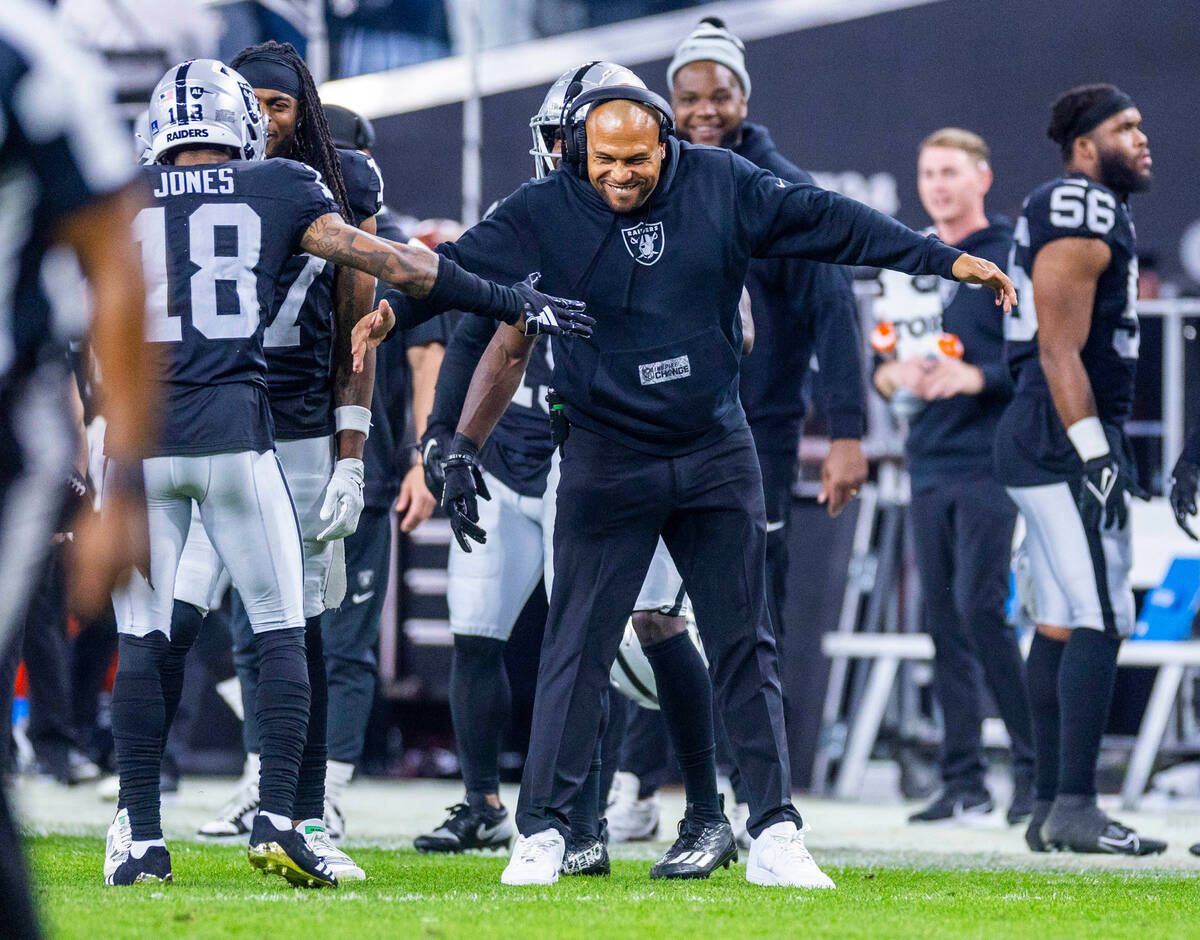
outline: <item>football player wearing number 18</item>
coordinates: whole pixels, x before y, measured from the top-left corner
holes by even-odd
[[[1128,96],[1110,84],[1073,88],[1054,102],[1048,134],[1061,148],[1066,172],[1035,190],[1027,199],[1015,233],[1010,270],[1021,304],[1005,320],[1006,355],[1015,378],[1015,395],[999,421],[995,441],[995,469],[1026,521],[1037,631],[1026,663],[1036,750],[1036,804],[1025,839],[1034,852],[1057,848],[1080,852],[1142,855],[1164,851],[1165,842],[1144,837],[1110,818],[1096,806],[1095,767],[1110,708],[1119,644],[1133,627],[1129,495],[1139,495],[1135,466],[1122,425],[1130,414],[1139,340],[1135,238],[1127,197],[1151,185],[1151,161],[1140,112]]]
[[[158,786],[165,710],[160,668],[169,643],[176,572],[195,500],[208,535],[247,607],[258,645],[260,676],[257,711],[263,739],[260,774],[261,808],[250,836],[250,863],[303,886],[336,885],[336,880],[292,826],[298,772],[306,736],[311,695],[305,653],[300,532],[275,452],[266,386],[263,335],[281,273],[291,256],[301,250],[392,282],[413,298],[419,317],[454,307],[544,330],[548,327],[590,330],[582,305],[552,299],[523,284],[511,289],[484,281],[426,252],[376,238],[346,223],[316,171],[292,160],[261,161],[266,130],[252,89],[235,71],[214,60],[195,60],[173,67],[158,84],[151,98],[151,165],[142,170],[153,201],[136,219],[147,289],[147,337],[163,361],[166,397],[161,438],[143,465],[150,530],[150,579],[136,578],[113,599],[121,635],[112,709],[123,802],[129,811],[130,849],[105,878],[110,885],[171,878],[170,859],[162,838]],[[379,328],[353,350],[356,362],[386,326],[377,311],[366,326]]]

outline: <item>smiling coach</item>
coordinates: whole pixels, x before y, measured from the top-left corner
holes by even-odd
[[[726,150],[693,146],[670,137],[673,117],[668,103],[644,89],[620,86],[581,93],[563,116],[566,151],[560,168],[509,196],[490,218],[441,251],[451,257],[490,257],[509,270],[541,271],[541,289],[583,298],[596,319],[593,341],[555,343],[553,381],[571,425],[561,464],[554,543],[555,577],[537,687],[532,733],[517,813],[520,838],[502,880],[510,884],[548,884],[556,880],[570,808],[587,772],[603,714],[609,669],[660,532],[689,588],[722,710],[740,732],[732,744],[751,806],[748,880],[761,884],[833,887],[804,848],[799,815],[793,805],[774,636],[765,600],[766,517],[759,462],[738,394],[741,336],[738,303],[751,257],[801,257],[846,264],[869,264],[986,283],[1008,304],[1015,300],[1011,285],[996,266],[921,235],[851,199],[804,184],[793,186]],[[445,503],[455,530],[476,533],[474,457],[518,385],[532,344],[502,325],[475,372],[446,469]]]

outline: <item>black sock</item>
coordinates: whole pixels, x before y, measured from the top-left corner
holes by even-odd
[[[1035,631],[1026,664],[1026,671],[1035,745],[1035,757],[1036,799],[1041,800],[1053,800],[1058,792],[1059,748],[1059,669],[1066,644]]]
[[[294,812],[294,819],[321,819],[324,813],[325,779],[327,756],[327,726],[328,692],[322,642],[321,616],[306,619],[305,634],[306,655],[311,697],[306,743],[303,752],[298,779]]]
[[[578,792],[569,815],[570,835],[572,840],[578,842],[600,840],[600,820],[602,813],[602,795],[600,791],[600,783],[603,771],[602,748],[603,735],[598,742],[588,774]]]
[[[653,670],[661,708],[683,777],[689,816],[701,821],[716,821],[722,818],[716,780],[712,689],[708,672],[689,635],[685,632],[643,648]]]
[[[160,672],[168,641],[164,633],[155,631],[145,638],[121,634],[118,641],[118,665],[114,682],[111,704],[112,728],[120,777],[120,804],[128,809],[133,840],[162,839],[159,783],[165,717],[162,685]]]
[[[1089,628],[1075,628],[1063,652],[1059,675],[1060,745],[1058,794],[1095,796],[1095,773],[1102,737],[1107,724],[1115,681],[1120,640],[1101,631]]]
[[[506,642],[488,637],[455,635],[450,687],[451,712],[462,773],[469,803],[475,807],[483,805],[485,795],[499,793],[499,755],[500,739],[508,724],[511,705],[511,692],[503,655]]]
[[[298,774],[306,739],[308,719],[311,700],[302,628],[285,628],[265,631],[256,635],[259,663],[257,715],[261,732],[260,803],[262,809],[291,819],[295,803]]]
[[[161,665],[162,687],[164,699],[164,723],[163,744],[164,748],[182,696],[186,658],[203,624],[204,616],[197,608],[186,602],[175,600],[173,609],[170,640]]]

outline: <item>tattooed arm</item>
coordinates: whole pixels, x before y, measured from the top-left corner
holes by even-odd
[[[438,278],[439,258],[426,249],[395,243],[348,224],[337,213],[328,213],[313,221],[301,239],[301,246],[305,251],[339,265],[357,269],[394,285],[405,294],[420,298],[427,297]]]
[[[353,356],[352,341],[354,325],[371,313],[376,281],[368,275],[350,268],[338,267],[336,271],[334,295],[335,307],[333,398],[335,408],[350,406],[369,410],[374,386],[375,354],[373,350],[364,351],[361,358]],[[337,433],[339,458],[362,458],[366,435],[363,431],[344,427]],[[369,217],[361,223],[360,230],[370,235],[375,235],[376,223],[375,217]]]

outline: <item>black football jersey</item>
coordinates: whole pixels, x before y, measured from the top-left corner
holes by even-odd
[[[64,219],[127,184],[135,176],[124,134],[108,93],[108,81],[97,61],[62,40],[60,28],[43,4],[6,0],[0,20],[0,388],[30,372],[53,346],[65,351],[66,341],[86,331],[86,306],[78,301],[78,269],[69,250],[52,247],[56,230]],[[51,305],[52,294],[65,287],[68,296],[64,302]]]
[[[270,405],[278,439],[298,439],[333,434],[332,393],[333,288],[336,266],[304,252],[288,260],[277,284],[275,294],[275,316],[264,336]],[[338,154],[355,225],[376,214],[382,206],[382,180],[373,159],[356,151],[338,150]]]
[[[164,372],[166,404],[156,454],[202,454],[236,450],[265,450],[273,447],[274,434],[268,406],[263,335],[273,309],[279,280],[307,228],[316,218],[339,209],[316,171],[295,161],[273,159],[259,162],[232,161],[195,167],[149,166],[143,169],[152,197],[151,206],[139,212],[134,231],[141,244],[147,297],[147,339],[158,348]]]
[[[1037,254],[1047,243],[1064,237],[1103,239],[1111,248],[1111,261],[1097,281],[1090,331],[1080,355],[1092,388],[1100,421],[1117,428],[1130,416],[1140,337],[1136,306],[1138,274],[1134,227],[1127,203],[1109,189],[1081,174],[1049,181],[1028,196],[1014,235],[1009,274],[1018,292],[1019,305],[1004,320],[1005,353],[1016,387],[1014,397],[1002,419],[997,440],[997,474],[1008,485],[1038,485],[1076,472],[1080,464],[1055,409],[1038,354],[1038,316],[1031,275]]]

